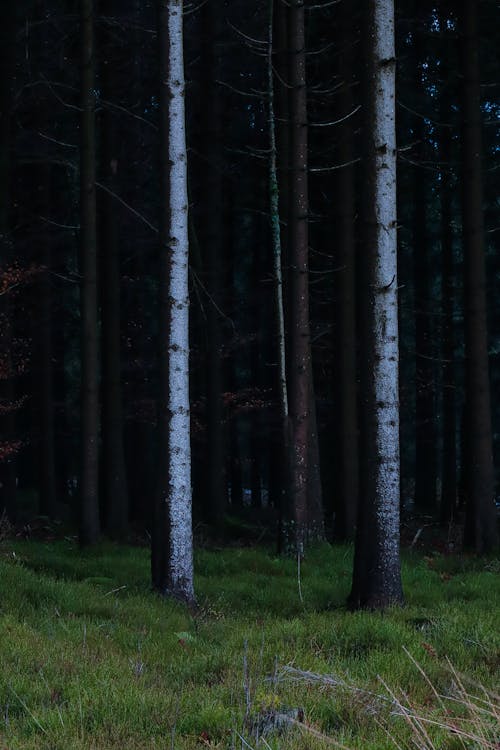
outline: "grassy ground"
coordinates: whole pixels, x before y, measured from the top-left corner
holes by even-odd
[[[59,750],[179,748],[263,748],[303,750],[331,747],[338,743],[350,748],[380,749],[400,746],[420,732],[419,748],[497,747],[491,715],[492,702],[480,686],[494,690],[500,662],[498,562],[435,556],[406,556],[403,566],[407,607],[382,614],[346,612],[344,604],[350,585],[351,549],[325,546],[312,552],[302,565],[299,589],[296,565],[260,549],[200,550],[196,556],[196,584],[201,611],[192,617],[177,603],[162,601],[148,591],[149,563],[147,550],[106,545],[84,554],[69,540],[51,543],[31,542],[4,543],[0,552],[0,747],[10,750]],[[466,693],[476,695],[478,726],[466,730],[473,738],[486,731],[485,740],[460,739],[442,725],[467,711],[460,703],[460,680]],[[403,718],[401,706],[373,695],[390,696],[390,691],[403,691],[412,707]],[[428,720],[422,731],[416,728],[412,713],[423,711]],[[435,693],[448,695],[445,706]]]

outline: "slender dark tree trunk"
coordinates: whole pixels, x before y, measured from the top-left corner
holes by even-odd
[[[288,233],[290,273],[290,370],[289,404],[291,427],[291,472],[292,476],[293,528],[291,539],[299,554],[303,553],[304,546],[312,535],[317,533],[309,502],[310,468],[311,408],[316,408],[311,398],[311,378],[312,374],[309,317],[308,258],[308,145],[305,28],[305,6],[298,0],[292,0],[289,7],[288,26],[289,70],[290,152]]]
[[[278,97],[278,107],[287,113],[288,92],[283,84],[284,76],[286,77],[286,64],[283,64],[283,52],[286,47],[286,6],[280,1],[269,0],[268,48],[268,101],[269,161],[268,165],[269,183],[269,208],[271,229],[274,317],[275,340],[274,353],[277,363],[275,370],[275,388],[277,396],[279,430],[270,465],[269,496],[278,511],[278,546],[281,550],[282,538],[282,523],[285,516],[291,490],[290,433],[289,406],[287,376],[287,350],[285,324],[285,298],[283,264],[283,232],[281,211],[285,211],[286,203],[282,197],[282,190],[286,190],[285,160],[288,165],[288,122],[283,122],[281,129],[277,127],[276,116],[276,89],[285,94]],[[282,161],[282,173],[279,181],[277,136],[278,130],[282,133],[280,154]],[[275,86],[274,67],[281,69],[281,82],[278,78]],[[275,36],[280,47],[275,51]]]
[[[258,415],[252,414],[252,424],[251,428],[252,432],[250,444],[251,456],[251,474],[250,478],[251,488],[251,504],[254,509],[258,509],[262,507],[261,463],[261,447],[259,439],[259,434]]]
[[[54,323],[52,335],[53,339],[54,362],[53,379],[54,395],[56,399],[54,406],[55,434],[55,459],[56,493],[57,499],[65,516],[72,515],[73,520],[78,509],[70,497],[70,481],[75,475],[75,457],[78,462],[78,454],[75,450],[71,439],[75,437],[69,425],[69,420],[68,375],[65,365],[65,358],[67,334],[63,327],[55,324],[57,319],[55,306],[57,298],[54,293],[54,307],[53,311]],[[55,261],[54,268],[58,268]]]
[[[307,491],[308,538],[312,541],[319,541],[325,539],[323,498],[321,477],[319,441],[313,368],[311,355],[309,366],[309,405],[308,464]]]
[[[428,193],[428,181],[423,162],[425,157],[426,139],[426,127],[423,119],[419,116],[414,118],[413,135],[416,144],[414,152],[413,179],[413,232],[415,332],[415,507],[421,512],[434,512],[436,505],[436,481],[437,463],[435,417],[435,392],[433,336],[433,325],[430,284],[428,217],[427,197]],[[424,86],[422,75],[424,52],[420,28],[414,28],[415,69],[414,88],[416,93],[420,93]],[[419,23],[422,14],[415,8],[415,26]]]
[[[442,389],[442,438],[443,442],[442,459],[441,522],[447,524],[455,520],[457,504],[457,452],[456,443],[457,437],[455,385],[455,343],[453,319],[455,294],[455,276],[453,254],[453,225],[451,176],[447,167],[443,174],[441,186],[441,241],[442,263]],[[443,133],[441,160],[449,166],[451,158],[451,133],[448,129]]]
[[[251,279],[255,308],[253,316],[255,331],[251,347],[251,385],[257,392],[265,385],[264,380],[263,363],[264,331],[267,323],[262,281],[263,269],[266,263],[266,259],[262,250],[265,245],[265,239],[264,235],[265,225],[260,221],[256,227],[255,249],[252,257],[251,274]],[[263,473],[262,468],[264,447],[263,443],[266,432],[263,428],[263,422],[261,409],[253,409],[250,415],[250,478],[251,500],[252,507],[257,509],[262,507],[262,481]]]
[[[40,329],[39,354],[40,441],[39,445],[40,477],[40,513],[55,519],[57,490],[56,482],[55,431],[54,398],[54,365],[53,327],[52,258],[51,237],[45,232],[41,239],[41,247],[42,255],[41,262],[43,270],[40,282]],[[43,182],[41,186],[45,200],[45,209],[50,205],[51,182],[51,174],[50,165],[42,170]],[[49,216],[50,211],[43,211],[45,215]]]
[[[477,553],[491,551],[498,543],[498,531],[494,498],[494,478],[487,326],[483,199],[481,110],[477,3],[473,0],[464,0],[462,4],[461,26],[462,44],[463,101],[462,106],[462,194],[464,265],[465,365],[465,391],[467,443],[466,467],[467,526],[466,537],[472,539]]]
[[[2,73],[0,77],[0,242],[1,263],[7,265],[12,259],[12,240],[10,232],[12,219],[11,188],[12,108],[12,89],[15,64],[16,13],[14,9],[8,9],[0,27],[0,61]],[[15,396],[11,356],[12,316],[9,294],[0,295],[0,352],[4,355],[3,370],[0,374],[0,396],[6,404],[12,403]],[[15,520],[16,512],[16,461],[15,454],[8,454],[0,465],[0,514],[5,511],[11,521]],[[14,439],[15,421],[14,412],[10,411],[2,419],[2,439]]]
[[[0,334],[0,351],[6,354],[3,363],[2,381],[0,383],[0,399],[8,406],[14,404],[16,399],[15,376],[15,369],[11,356],[12,341],[13,337],[12,324],[13,311],[7,294],[3,300],[0,297],[0,318],[2,322],[2,330]],[[15,522],[18,515],[17,498],[17,450],[11,451],[8,446],[6,454],[0,463],[0,516],[4,510],[10,522]],[[17,443],[16,419],[15,411],[10,409],[2,418],[2,440],[8,444]]]
[[[119,249],[121,244],[116,201],[109,193],[104,193],[103,200],[101,282],[102,318],[102,385],[103,407],[102,421],[103,467],[102,471],[106,530],[112,537],[121,537],[127,532],[129,518],[129,504],[124,445],[124,432],[121,379],[121,329],[120,254]],[[120,141],[116,126],[116,113],[104,110],[102,120],[103,179],[106,187],[116,193],[118,176],[121,165],[122,152],[119,147]],[[105,58],[102,68],[103,97],[112,101],[116,76],[110,56],[103,50]],[[116,11],[115,2],[108,0],[106,15],[113,17]]]
[[[207,0],[203,7],[202,26],[202,91],[205,98],[202,109],[203,123],[203,155],[204,159],[201,215],[202,223],[200,234],[208,298],[206,303],[207,325],[207,453],[206,478],[208,497],[209,522],[219,528],[223,522],[227,496],[226,492],[224,422],[222,394],[224,389],[223,377],[221,314],[222,307],[223,187],[221,95],[217,81],[220,77],[218,44],[221,15],[218,0]]]
[[[8,251],[10,243],[9,229],[11,214],[11,156],[13,137],[12,109],[13,105],[13,80],[15,73],[16,29],[16,13],[13,8],[13,12],[6,13],[3,22],[0,27],[0,61],[2,73],[0,80],[0,184],[1,191],[0,210],[0,237],[2,254],[1,261],[5,262],[8,258]]]
[[[452,128],[442,128],[440,142],[440,160],[445,165],[441,175],[440,194],[441,219],[441,300],[442,326],[441,330],[442,344],[441,348],[442,360],[442,479],[440,513],[441,524],[446,525],[456,520],[457,502],[457,436],[455,358],[455,340],[453,319],[456,293],[453,248],[454,241],[452,196],[454,179],[452,173]],[[446,123],[452,111],[445,90],[441,94],[441,119]]]
[[[241,420],[236,410],[231,411],[228,407],[228,434],[229,440],[228,463],[228,469],[231,507],[239,509],[243,507],[243,487],[241,437]],[[226,248],[225,256],[227,260],[226,289],[230,290],[229,301],[229,316],[234,322],[237,318],[240,301],[237,293],[238,257],[234,251],[236,239],[234,221],[234,202],[233,197],[230,193],[226,205],[225,222],[225,231],[224,236]],[[236,356],[229,356],[226,360],[226,377],[230,394],[236,394],[240,386],[238,370],[240,362]]]
[[[356,336],[356,244],[355,229],[356,191],[355,168],[352,162],[354,158],[354,129],[356,121],[353,116],[349,117],[354,110],[355,103],[353,94],[355,42],[353,28],[352,8],[344,2],[339,6],[339,42],[341,46],[339,75],[342,81],[342,87],[339,97],[339,117],[348,117],[340,127],[339,136],[338,163],[347,165],[340,169],[337,176],[338,228],[336,243],[336,264],[340,270],[336,273],[337,293],[337,338],[338,364],[335,399],[338,421],[336,432],[338,439],[334,449],[338,457],[338,477],[335,484],[335,507],[336,511],[334,533],[336,540],[354,540],[358,499],[359,467],[357,399]]]
[[[399,532],[400,478],[398,365],[399,350],[398,329],[396,182],[394,7],[392,0],[370,0],[366,16],[365,39],[366,50],[365,95],[365,176],[364,235],[366,262],[363,281],[362,341],[364,365],[362,383],[363,409],[361,431],[360,499],[358,514],[353,580],[350,601],[352,607],[379,608],[400,603],[403,599],[401,580],[399,552]]]
[[[289,303],[289,224],[288,219],[290,207],[289,182],[290,162],[290,134],[289,79],[288,39],[289,31],[289,3],[282,0],[274,0],[273,5],[274,26],[273,37],[273,66],[275,73],[272,103],[275,114],[276,158],[278,192],[278,213],[280,221],[281,264],[283,285],[282,292],[284,320],[285,327],[289,317],[288,309]],[[288,329],[285,334],[290,335]]]
[[[230,454],[229,458],[230,466],[230,496],[232,509],[243,507],[243,487],[242,478],[241,451],[239,443],[239,439],[238,422],[237,417],[233,416],[230,423]]]
[[[99,462],[99,398],[97,258],[96,186],[96,174],[95,81],[94,17],[93,0],[80,0],[81,86],[81,118],[80,122],[81,140],[80,183],[81,286],[82,364],[81,421],[80,527],[80,541],[83,546],[97,542],[100,533],[98,460]]]
[[[53,229],[47,220],[51,215],[55,196],[54,183],[54,170],[50,158],[51,154],[50,143],[44,140],[39,147],[39,155],[42,161],[36,173],[38,182],[34,211],[44,218],[38,234],[39,248],[39,262],[42,268],[40,276],[39,294],[37,298],[39,305],[37,348],[38,360],[36,389],[38,393],[39,405],[38,473],[39,483],[39,512],[52,519],[56,517],[57,485],[56,470],[55,419],[55,346],[54,311],[55,303],[53,291],[55,277],[53,275],[53,247],[55,240]],[[33,53],[41,59],[46,59],[49,52],[49,24],[43,24],[35,38]],[[48,98],[43,104],[39,128],[44,132],[49,132],[52,116]],[[48,0],[42,0],[38,5],[38,12],[44,14],[48,13]]]
[[[153,412],[147,413],[147,408],[152,406],[154,396],[152,390],[152,365],[153,361],[152,338],[142,334],[145,329],[138,329],[137,322],[147,320],[155,305],[150,289],[151,273],[151,256],[144,241],[145,236],[139,222],[132,226],[134,233],[132,238],[121,237],[120,241],[132,240],[135,245],[133,254],[122,271],[134,281],[125,284],[123,275],[121,292],[122,322],[132,347],[127,353],[135,364],[127,379],[123,378],[121,383],[128,498],[130,519],[151,525],[151,518],[156,481],[155,470],[155,458],[156,438]],[[130,86],[140,111],[149,102],[150,90],[146,82],[147,54],[146,49],[150,42],[142,30],[149,20],[151,12],[150,4],[139,0],[133,0],[132,20],[135,26],[135,47],[137,51],[130,72]],[[133,132],[134,148],[132,153],[119,150],[122,161],[116,164],[121,173],[125,172],[131,157],[137,166],[152,157],[147,128],[141,120],[125,118],[128,132]],[[107,31],[112,41],[116,38],[114,27],[104,22],[100,28]],[[113,112],[118,117],[122,143],[124,132],[118,112]],[[120,227],[123,212],[117,222]],[[149,182],[151,178],[148,174],[145,181]],[[116,102],[116,92],[111,99]],[[122,366],[128,363],[124,359]]]

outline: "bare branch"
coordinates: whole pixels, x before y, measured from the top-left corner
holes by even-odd
[[[219,85],[223,86],[228,89],[240,95],[248,97],[262,99],[262,96],[256,93],[249,92],[240,90],[221,80],[214,81]]]
[[[313,5],[307,6],[306,5],[306,10],[315,10],[319,9],[319,10],[330,7],[339,3],[343,1],[341,0],[326,0],[325,2]]]
[[[309,168],[308,172],[328,172],[333,171],[347,167],[355,164],[361,161],[361,158],[356,158],[356,159],[340,164],[327,167],[321,167]]]
[[[227,19],[226,19],[229,26],[240,36],[251,44],[258,45],[266,48],[268,44],[268,40],[260,40],[252,37],[246,34],[239,29],[234,25]]]
[[[46,223],[57,227],[62,229],[69,230],[79,230],[81,225],[68,225],[57,222],[41,215],[39,215],[38,218]]]
[[[44,139],[61,146],[74,149],[76,149],[79,147],[75,144],[72,144],[61,141],[46,134],[45,134],[40,131],[36,131],[39,136]]]
[[[397,100],[397,104],[402,108],[421,119],[426,120],[439,127],[451,128],[455,127],[453,124],[440,122],[435,120],[431,117],[418,112],[409,107],[403,103],[399,100]]]
[[[147,226],[154,232],[158,235],[159,231],[158,228],[153,225],[147,218],[135,209],[117,194],[105,185],[101,183],[96,181],[95,185],[102,190],[119,202],[123,206],[128,210]]]
[[[342,123],[349,119],[353,116],[361,109],[361,105],[358,105],[348,114],[341,118],[336,120],[322,123],[309,123],[309,127],[325,127],[337,125]]]

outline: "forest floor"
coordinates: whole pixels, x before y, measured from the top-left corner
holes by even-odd
[[[500,664],[499,560],[406,552],[402,569],[407,606],[382,613],[348,612],[344,604],[350,588],[352,549],[326,545],[312,550],[298,572],[295,561],[279,559],[266,549],[199,549],[196,554],[196,585],[199,609],[194,615],[175,602],[162,600],[149,591],[148,549],[107,544],[82,554],[73,538],[49,541],[4,541],[0,547],[0,748],[8,750],[128,750],[212,748],[303,750],[337,747],[377,750],[415,746],[424,749],[499,748],[499,699],[491,691],[497,690]]]

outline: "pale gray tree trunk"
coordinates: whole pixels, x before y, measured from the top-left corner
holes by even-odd
[[[276,123],[274,102],[273,61],[273,27],[274,1],[270,0],[268,35],[268,102],[269,130],[269,191],[270,213],[273,256],[273,264],[278,364],[279,400],[283,418],[288,421],[288,399],[286,373],[286,355],[283,289],[282,258],[279,201],[279,191],[277,169]]]
[[[399,546],[400,462],[399,447],[398,324],[396,190],[395,85],[394,0],[370,0],[367,11],[366,120],[365,143],[366,194],[364,212],[366,270],[363,293],[363,341],[364,363],[361,485],[353,580],[350,602],[353,607],[379,608],[402,601]]]
[[[188,220],[187,165],[185,126],[185,94],[183,48],[183,0],[159,0],[160,75],[161,149],[162,184],[161,189],[161,215],[160,344],[162,356],[162,392],[160,414],[160,433],[159,480],[153,533],[152,564],[153,584],[160,593],[172,595],[189,603],[194,602],[191,488],[190,417],[189,397],[188,256]]]
[[[289,452],[290,446],[288,394],[286,364],[286,344],[282,260],[282,247],[280,217],[280,200],[277,167],[277,150],[274,81],[273,51],[274,41],[273,33],[274,21],[274,0],[269,1],[268,48],[268,102],[269,162],[268,166],[269,182],[269,204],[273,261],[275,334],[276,343],[275,348],[277,359],[277,373],[276,378],[279,408],[282,448],[279,455],[280,462],[279,473],[279,507],[280,525],[283,518],[284,507],[291,488]]]

